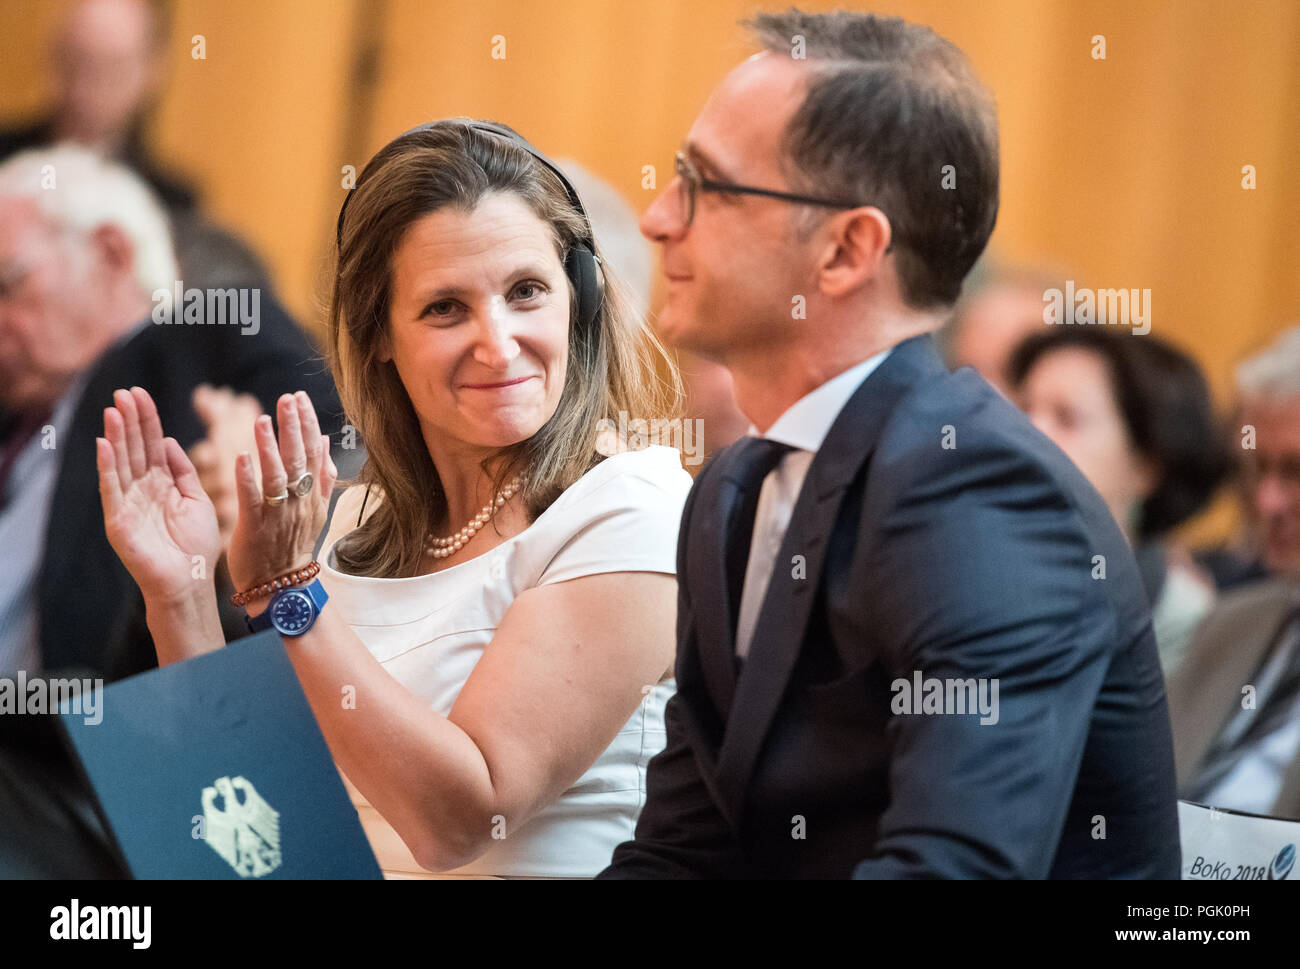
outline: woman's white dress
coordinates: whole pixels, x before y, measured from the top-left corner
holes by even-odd
[[[365,488],[352,487],[339,499],[321,554],[321,579],[330,597],[328,608],[337,610],[388,673],[441,714],[448,714],[469,675],[515,597],[528,588],[599,573],[641,571],[674,574],[680,512],[691,484],[675,448],[655,446],[609,456],[572,485],[524,531],[487,553],[432,574],[399,579],[357,577],[337,571],[333,546],[356,526]],[[615,846],[631,838],[645,795],[646,763],[665,745],[663,707],[676,686],[670,677],[653,688],[608,748],[571,788],[517,831],[508,831],[480,858],[449,875],[518,877],[591,877],[607,866]],[[380,866],[390,878],[427,876],[394,830],[344,778]]]

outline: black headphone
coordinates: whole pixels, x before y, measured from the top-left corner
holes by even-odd
[[[575,241],[566,254],[565,271],[577,297],[577,322],[584,330],[595,325],[604,299],[604,282],[592,235],[587,235]],[[555,175],[564,187],[570,200],[590,227],[590,220],[575,188],[559,167],[552,162],[513,129],[496,122],[476,120],[462,122],[468,127],[500,136],[526,151]],[[342,234],[346,209],[351,196],[351,189],[340,207],[336,231],[336,243],[341,258]],[[414,133],[446,124],[444,120],[416,126],[391,141],[390,145]]]

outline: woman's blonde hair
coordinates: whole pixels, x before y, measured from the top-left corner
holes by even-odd
[[[380,361],[389,323],[393,256],[410,224],[448,204],[470,213],[489,192],[514,193],[552,230],[561,264],[576,241],[593,239],[590,224],[555,174],[523,147],[457,118],[414,129],[390,143],[369,161],[352,191],[339,233],[338,265],[330,301],[327,341],[331,368],[348,420],[358,431],[369,452],[359,480],[383,496],[373,513],[334,550],[342,570],[362,576],[399,577],[419,574],[428,538],[446,515],[446,499],[413,406],[392,361]],[[602,419],[616,419],[621,410],[635,416],[671,418],[679,413],[682,390],[679,372],[643,319],[631,312],[617,279],[606,270],[600,311],[589,329],[577,325],[577,293],[571,295],[568,361],[564,385],[555,413],[531,438],[501,450],[495,489],[518,473],[526,475],[522,495],[531,521],[604,457],[595,447]]]

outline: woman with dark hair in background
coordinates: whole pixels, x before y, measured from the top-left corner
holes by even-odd
[[[1168,538],[1171,531],[1203,508],[1226,477],[1230,466],[1206,381],[1195,362],[1168,343],[1150,335],[1139,336],[1102,326],[1059,326],[1025,339],[1013,354],[1008,374],[1019,402],[1034,423],[1069,456],[1100,493],[1134,548],[1149,599],[1162,666],[1167,676],[1177,668],[1191,635],[1214,601],[1214,583],[1194,563],[1187,551]]]

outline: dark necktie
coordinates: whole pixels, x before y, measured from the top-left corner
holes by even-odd
[[[1300,611],[1295,611],[1282,625],[1278,645],[1288,650],[1284,665],[1274,684],[1264,696],[1257,697],[1259,704],[1243,729],[1237,726],[1237,717],[1233,716],[1203,757],[1199,771],[1187,792],[1188,799],[1202,803],[1259,742],[1284,725],[1291,715],[1300,692]],[[1261,669],[1267,665],[1274,653],[1270,650]]]
[[[736,445],[738,453],[727,474],[737,484],[740,490],[727,527],[726,563],[730,632],[729,645],[734,657],[736,631],[758,502],[763,481],[785,455],[795,449],[789,445],[759,437],[745,437]]]
[[[53,411],[49,406],[24,412],[14,417],[6,427],[3,440],[0,440],[0,507],[7,503],[9,479],[19,457],[32,438],[48,421]]]

